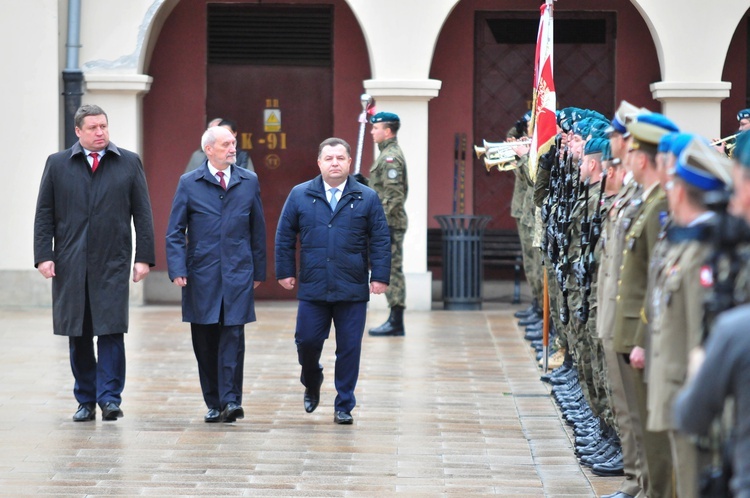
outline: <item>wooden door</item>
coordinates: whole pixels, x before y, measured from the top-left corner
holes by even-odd
[[[207,115],[233,119],[238,125],[238,147],[248,152],[259,178],[267,228],[268,281],[255,290],[258,299],[288,299],[297,296],[277,285],[274,269],[274,238],[278,219],[291,188],[318,175],[317,156],[319,143],[330,136],[333,130],[332,71],[330,44],[331,9],[327,7],[313,8],[223,4],[209,5],[209,61],[207,69]],[[299,32],[314,29],[320,34]]]
[[[474,136],[478,144],[483,139],[492,142],[503,142],[509,129],[530,108],[536,38],[540,14],[536,12],[477,12],[475,20]],[[559,108],[570,106],[594,109],[609,117],[615,110],[614,68],[615,12],[562,12],[555,15],[554,76]],[[509,214],[515,176],[511,172],[487,171],[483,162],[474,158],[474,214],[493,216],[487,229],[515,229],[515,223]]]

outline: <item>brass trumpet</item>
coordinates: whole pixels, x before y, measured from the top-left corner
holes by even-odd
[[[737,138],[736,137],[743,132],[739,132],[729,136],[715,141],[710,144],[712,146],[716,146],[722,144],[720,143],[725,143]]]
[[[502,171],[512,170],[516,166],[506,167],[500,167],[505,164],[514,161],[516,158],[514,147],[532,144],[530,140],[523,140],[512,142],[504,142],[494,143],[483,140],[484,147],[474,146],[476,156],[481,159],[484,155],[484,161],[488,172],[495,166]]]

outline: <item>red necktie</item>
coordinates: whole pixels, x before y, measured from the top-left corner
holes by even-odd
[[[99,153],[93,152],[89,154],[93,159],[92,169],[92,173],[95,172],[99,165]]]
[[[221,171],[218,171],[217,174],[218,177],[219,175],[219,179],[221,187],[226,190],[227,187],[224,178],[225,173]]]

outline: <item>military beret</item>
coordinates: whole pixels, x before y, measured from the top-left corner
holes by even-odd
[[[735,141],[735,146],[732,153],[733,159],[742,166],[746,168],[750,168],[750,131],[745,131],[738,134]]]
[[[596,154],[597,153],[602,153],[604,148],[605,144],[609,144],[608,140],[604,138],[590,138],[586,143],[584,147],[584,155]]]
[[[578,108],[574,107],[569,107],[561,110],[557,118],[558,124],[563,130],[563,131],[568,132],[572,130],[573,124],[582,118],[582,110]]]
[[[590,127],[590,134],[594,136],[606,136],[605,131],[609,125],[609,122],[604,120],[592,118],[592,123]]]
[[[372,116],[371,121],[373,124],[381,122],[399,122],[400,120],[399,116],[393,113],[387,112],[380,112]]]
[[[700,137],[693,136],[679,156],[675,170],[674,175],[689,184],[701,190],[708,191],[731,188],[732,182],[731,170],[732,166],[731,161],[725,156],[720,154]]]
[[[601,160],[604,161],[608,161],[612,160],[611,150],[611,146],[609,140],[605,140],[605,142],[603,146],[602,147],[602,155]]]
[[[521,120],[526,121],[524,122],[529,122],[531,118],[531,111],[527,111],[522,117]]]
[[[673,138],[669,152],[674,156],[679,157],[683,151],[693,139],[698,138],[703,139],[694,134],[688,133],[679,133]]]
[[[589,109],[585,109],[583,113],[583,117],[586,118],[590,118],[594,120],[603,121],[608,121],[606,117],[602,114],[594,110]]]
[[[636,118],[626,125],[627,132],[631,134],[633,138],[632,149],[637,150],[641,150],[651,153],[656,153],[658,144],[661,138],[668,133],[679,131],[678,127],[664,115],[656,113],[638,115]]]
[[[746,109],[744,109],[738,112],[737,117],[738,121],[742,120],[743,119],[750,119],[750,108]]]
[[[657,152],[662,153],[666,153],[670,152],[673,142],[679,133],[673,132],[662,136],[658,144],[657,148]]]
[[[571,128],[574,134],[583,137],[587,137],[589,134],[591,124],[591,120],[587,118],[583,119],[580,119],[572,123],[572,127]]]
[[[623,134],[627,132],[626,128],[627,122],[631,120],[635,116],[642,113],[642,111],[623,99],[615,113],[610,125],[606,130],[607,133],[617,132]]]

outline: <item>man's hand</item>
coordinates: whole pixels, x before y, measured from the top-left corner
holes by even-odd
[[[381,282],[377,282],[373,281],[370,285],[370,292],[373,294],[382,294],[387,290],[388,286],[387,284]]]
[[[145,278],[150,271],[150,267],[147,263],[135,262],[133,269],[133,281],[137,283]]]
[[[630,364],[632,368],[639,369],[643,369],[645,366],[645,349],[638,346],[635,346],[630,354]]]
[[[38,264],[37,267],[38,271],[46,278],[48,279],[56,276],[55,271],[55,265],[54,261],[45,261]]]
[[[258,287],[261,283],[261,281],[254,281],[253,286],[254,289]]]
[[[284,289],[291,290],[293,289],[296,283],[296,278],[294,277],[290,277],[283,279],[279,279],[278,282]]]
[[[528,154],[530,150],[530,143],[524,143],[526,142],[515,145],[511,148],[518,157],[522,157]],[[508,138],[508,142],[517,142],[517,140],[513,138]]]
[[[173,281],[174,284],[180,287],[185,287],[187,284],[187,277],[176,277]]]

